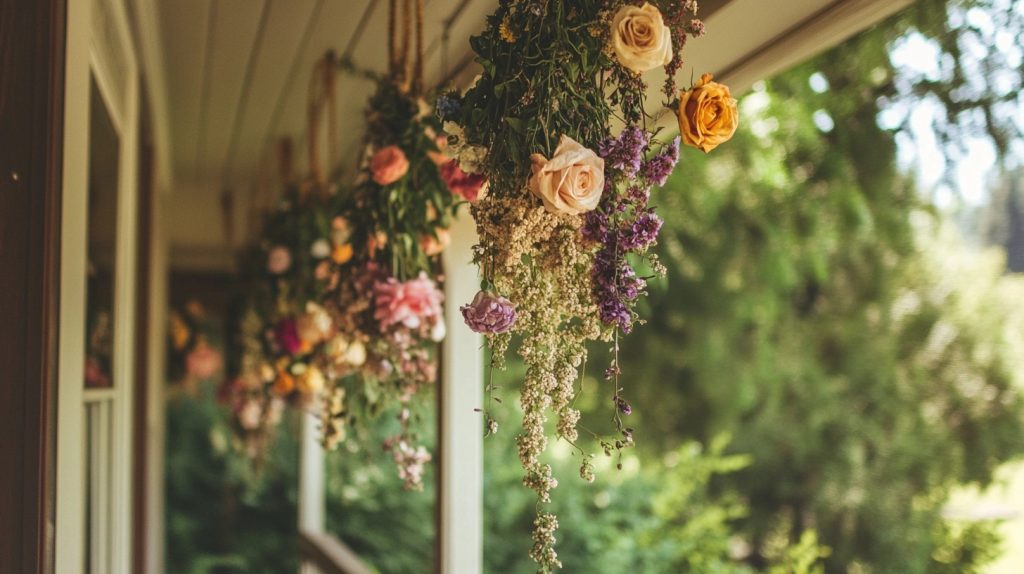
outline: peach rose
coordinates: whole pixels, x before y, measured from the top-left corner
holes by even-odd
[[[550,160],[539,154],[531,154],[532,174],[528,184],[530,191],[542,200],[548,212],[574,215],[593,210],[598,206],[604,188],[604,160],[591,150],[586,148],[568,136],[562,135],[553,156]]]
[[[395,182],[402,178],[408,172],[409,166],[409,162],[404,153],[399,147],[393,145],[382,148],[375,153],[371,161],[371,169],[373,180],[380,185],[385,186]]]
[[[433,256],[438,255],[444,251],[451,242],[451,236],[449,230],[438,226],[435,230],[436,236],[428,234],[422,236],[420,241],[421,247],[427,256]]]
[[[712,74],[705,73],[694,87],[680,92],[680,100],[677,112],[682,141],[686,144],[702,150],[706,153],[732,138],[738,126],[738,112],[736,99],[732,98],[728,86],[712,81]]]
[[[613,19],[611,31],[612,35],[611,40],[612,48],[620,65],[638,74],[668,64],[672,59],[673,53],[670,29],[664,23],[662,15],[656,7],[646,2],[640,7],[628,4],[620,8]]]

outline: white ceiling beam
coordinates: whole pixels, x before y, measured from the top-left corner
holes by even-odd
[[[827,50],[909,6],[914,0],[836,0],[793,26],[753,51],[738,58],[730,66],[720,71],[720,78],[729,83],[734,92],[740,93],[745,91],[757,81],[778,74]],[[756,20],[757,10],[754,6],[764,6],[763,0],[735,0],[721,10],[723,17],[728,12],[746,10],[754,17],[748,20]]]

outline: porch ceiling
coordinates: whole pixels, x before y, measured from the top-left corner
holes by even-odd
[[[245,221],[255,190],[263,182],[275,180],[274,142],[286,135],[296,141],[296,168],[304,167],[305,95],[313,63],[330,48],[361,66],[383,71],[386,60],[387,3],[382,0],[148,0],[155,3],[163,54],[171,164],[175,190],[169,215],[174,264],[186,267],[222,266],[232,259],[224,235],[220,195],[227,191],[234,199],[236,240],[246,236]],[[702,0],[702,14],[708,25],[708,36],[689,44],[686,54],[695,76],[707,69],[744,91],[756,79],[775,73],[847,37],[908,4],[911,0]],[[430,86],[444,79],[446,65],[464,83],[477,73],[469,55],[468,37],[482,28],[497,0],[425,0],[425,79]],[[363,109],[373,87],[369,81],[339,75],[337,114],[339,124],[336,162],[355,157],[363,132]],[[449,46],[441,40],[446,21],[452,20]],[[651,85],[657,87],[661,82],[652,76]]]

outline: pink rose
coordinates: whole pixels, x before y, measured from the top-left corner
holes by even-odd
[[[457,160],[451,160],[440,166],[440,174],[442,179],[453,193],[472,203],[477,201],[487,181],[485,176],[481,174],[470,174],[465,172],[460,168]]]
[[[411,329],[417,329],[425,325],[431,325],[440,319],[443,294],[425,273],[421,272],[418,277],[404,282],[399,282],[393,278],[378,282],[374,285],[375,299],[375,319],[379,321],[383,332],[395,324]]]
[[[586,148],[568,136],[562,134],[559,144],[550,160],[539,154],[531,155],[533,174],[528,183],[530,191],[542,200],[548,212],[574,215],[593,210],[598,206],[604,188],[604,160],[591,150]]]
[[[211,346],[205,341],[200,341],[196,346],[186,357],[186,370],[189,375],[197,379],[207,379],[215,375],[221,368],[223,364],[221,353]]]
[[[385,186],[395,182],[402,178],[408,172],[409,166],[409,162],[404,153],[399,147],[393,145],[382,148],[375,153],[371,161],[371,169],[373,180],[380,185]]]
[[[291,267],[291,255],[289,250],[283,246],[275,246],[270,251],[268,255],[267,266],[267,270],[271,273],[277,275],[284,273]]]

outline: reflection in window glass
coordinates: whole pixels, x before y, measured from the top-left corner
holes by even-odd
[[[86,351],[85,384],[87,388],[111,387],[113,383],[113,313],[116,241],[119,142],[117,133],[94,80],[92,86],[90,124],[88,211]]]

